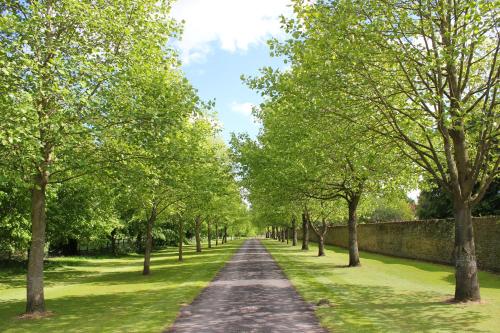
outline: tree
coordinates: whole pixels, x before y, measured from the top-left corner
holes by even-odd
[[[294,40],[272,45],[276,53],[285,56],[292,65],[288,71],[282,72],[263,68],[261,77],[246,80],[250,87],[261,91],[266,100],[257,116],[262,119],[264,130],[259,139],[270,158],[277,165],[274,172],[266,171],[275,177],[274,182],[280,181],[278,188],[292,191],[287,197],[302,202],[312,199],[323,201],[334,201],[341,198],[346,202],[349,230],[349,266],[356,266],[360,265],[357,237],[358,208],[363,198],[398,188],[408,187],[414,177],[409,177],[410,167],[403,164],[399,153],[386,138],[366,132],[366,124],[337,117],[331,110],[357,110],[358,106],[350,102],[346,95],[337,93],[335,83],[325,82],[332,73],[324,66],[312,69],[306,61],[312,61],[308,43],[301,41],[303,47],[295,47]],[[303,249],[307,249],[307,238],[309,214],[304,208],[303,217]],[[312,226],[319,239],[326,229],[320,232]],[[386,149],[386,154],[382,156],[378,152],[382,146]],[[276,173],[286,175],[280,178],[276,177]]]
[[[337,91],[347,94],[352,102],[368,108],[362,114],[354,109],[333,110],[340,118],[363,120],[370,130],[387,138],[411,161],[437,182],[442,189],[451,195],[455,220],[455,248],[454,252],[456,277],[455,301],[476,301],[480,299],[471,210],[480,202],[499,170],[500,159],[497,146],[499,132],[497,99],[500,68],[497,59],[500,48],[500,38],[496,28],[498,19],[495,4],[490,1],[334,1],[324,0],[312,6],[297,0],[295,8],[300,19],[288,23],[288,28],[299,40],[307,40],[309,50],[324,50],[313,55],[316,63],[327,63],[335,75],[329,79],[340,83]]]
[[[120,224],[115,207],[115,202],[116,192],[107,184],[99,181],[94,177],[83,176],[71,182],[55,185],[52,188],[54,193],[48,197],[47,204],[47,239],[50,244],[49,249],[52,253],[61,253],[64,255],[78,255],[78,242],[82,241],[102,238],[103,235],[108,235]]]
[[[420,219],[432,219],[453,218],[453,208],[452,199],[449,192],[443,191],[435,184],[430,184],[430,186],[422,190],[419,197],[417,208],[417,214]],[[492,183],[486,192],[481,202],[476,205],[472,210],[472,215],[477,216],[500,215],[500,189],[500,182],[497,177]]]
[[[114,159],[108,155],[102,153],[96,141],[95,124],[107,116],[97,106],[104,91],[116,84],[116,79],[130,63],[132,52],[140,50],[145,58],[166,43],[170,35],[175,32],[175,27],[167,17],[171,4],[161,1],[116,1],[112,3],[89,1],[62,0],[58,1],[8,1],[1,4],[0,62],[3,73],[0,79],[2,102],[6,106],[0,116],[0,150],[3,161],[16,161],[15,166],[21,172],[25,186],[30,187],[32,194],[31,203],[32,238],[27,275],[27,313],[45,312],[43,284],[43,253],[46,229],[46,188],[55,183],[61,183],[112,164]],[[13,164],[5,163],[4,168],[12,168]]]

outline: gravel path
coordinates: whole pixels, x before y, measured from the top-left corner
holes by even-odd
[[[259,241],[254,239],[246,241],[243,245],[212,281],[189,306],[183,308],[174,324],[167,332],[189,333],[214,332],[220,333],[231,332],[293,332],[322,333],[327,332],[320,327],[312,307],[299,296],[277,264]]]

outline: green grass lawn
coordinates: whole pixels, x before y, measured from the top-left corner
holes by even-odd
[[[152,275],[145,277],[141,275],[143,258],[139,255],[100,259],[92,258],[70,257],[50,259],[45,275],[46,283],[45,293],[47,309],[54,312],[53,316],[35,320],[18,319],[17,315],[23,312],[25,305],[25,274],[6,270],[0,271],[0,332],[160,332],[164,328],[172,324],[182,304],[190,303],[194,298],[208,283],[241,244],[244,240],[236,240],[216,248],[206,249],[200,254],[196,254],[192,246],[185,247],[184,262],[178,263],[176,248],[171,248],[154,253],[151,266]]]
[[[301,251],[299,246],[291,247],[272,240],[265,240],[264,244],[278,262],[299,292],[306,301],[317,303],[321,299],[328,299],[332,303],[332,307],[317,307],[316,312],[323,326],[334,332],[500,332],[500,275],[483,272],[479,274],[483,304],[447,304],[446,300],[452,298],[454,291],[454,281],[453,268],[448,266],[361,252],[362,267],[354,268],[344,267],[348,262],[348,254],[346,250],[335,247],[327,246],[326,257],[317,257],[317,244],[310,244],[310,251]]]

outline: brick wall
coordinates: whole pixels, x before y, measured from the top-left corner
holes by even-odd
[[[427,220],[362,224],[358,224],[358,245],[361,250],[395,256],[449,264],[453,264],[452,257],[454,238],[454,222],[452,218],[445,220]],[[500,272],[500,216],[473,218],[477,259],[478,265],[481,269]],[[326,244],[348,247],[348,231],[347,226],[335,226],[330,229],[325,238]],[[316,235],[310,231],[310,239],[316,242]],[[303,233],[298,232],[299,239]]]

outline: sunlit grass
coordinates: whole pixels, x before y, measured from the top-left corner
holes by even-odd
[[[348,262],[348,254],[346,250],[335,247],[327,246],[326,257],[317,257],[317,246],[311,243],[311,248],[308,252],[301,251],[299,246],[292,247],[267,239],[264,244],[278,262],[304,299],[309,302],[316,303],[321,299],[328,299],[333,305],[329,307],[317,307],[316,312],[322,324],[333,332],[500,332],[500,276],[496,274],[480,272],[481,294],[485,304],[449,304],[445,301],[453,297],[454,281],[453,268],[448,266],[361,252],[362,267],[354,268],[344,267]]]
[[[166,327],[172,324],[182,304],[190,303],[215,275],[243,241],[237,240],[216,248],[206,249],[200,254],[195,254],[193,246],[186,246],[184,254],[184,262],[178,263],[176,248],[171,248],[154,253],[151,266],[152,274],[146,277],[141,275],[143,258],[139,255],[132,255],[116,258],[85,258],[75,257],[55,258],[50,260],[45,273],[46,283],[45,293],[47,308],[54,313],[51,317],[35,320],[21,320],[16,317],[25,309],[25,274],[9,270],[0,271],[0,332],[160,332]]]

